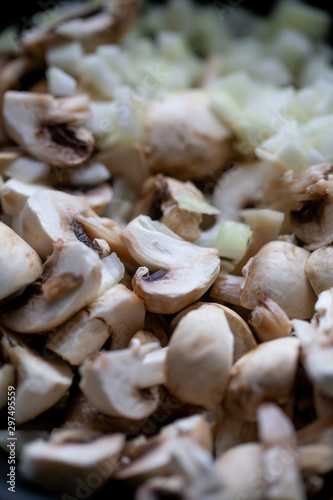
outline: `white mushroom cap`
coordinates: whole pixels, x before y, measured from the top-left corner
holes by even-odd
[[[279,404],[283,404],[288,401],[293,390],[295,377],[299,355],[299,342],[297,338],[287,337],[266,342],[260,345],[240,358],[231,369],[230,376],[224,399],[224,406],[230,416],[241,419],[252,421],[256,421],[256,410],[261,403],[267,401],[275,401]]]
[[[147,216],[139,216],[130,222],[120,234],[120,238],[124,242],[133,258],[143,266],[137,270],[132,282],[134,291],[143,299],[148,310],[152,312],[163,313],[175,313],[201,297],[214,281],[218,274],[220,263],[217,250],[199,247],[183,240],[163,224],[152,220]],[[149,271],[155,273],[149,277]]]
[[[16,292],[22,288],[32,283],[40,277],[42,273],[42,263],[40,258],[33,248],[32,248],[9,227],[0,220],[0,272],[1,276],[0,285],[0,300],[1,300]]]
[[[31,420],[53,406],[66,392],[72,383],[73,374],[69,366],[62,361],[58,360],[47,361],[43,357],[36,353],[22,340],[16,335],[4,330],[1,342],[4,350],[16,369],[17,375],[15,409],[15,415],[16,423],[20,424]]]
[[[54,244],[54,251],[49,259],[45,262],[41,281],[31,285],[23,292],[21,301],[12,303],[13,308],[4,309],[1,315],[2,321],[6,326],[16,331],[24,333],[35,333],[49,330],[62,324],[97,296],[101,282],[101,261],[95,252],[79,242],[69,242],[65,243],[60,240]]]
[[[151,352],[151,344],[142,345],[137,339],[132,341],[129,348],[110,352],[101,352],[93,359],[86,361],[79,369],[81,375],[80,388],[87,398],[99,409],[107,415],[124,417],[136,420],[149,416],[155,411],[159,403],[159,392],[157,386],[165,382],[164,368],[166,349],[161,349],[156,352]],[[157,359],[154,358],[157,353]]]
[[[304,268],[309,252],[300,247],[284,241],[273,241],[264,245],[254,257],[250,259],[243,269],[244,281],[242,284],[242,292],[240,298],[240,304],[244,307],[252,309],[258,304],[260,293],[262,293],[275,302],[283,309],[290,318],[308,319],[312,317],[314,310],[314,304],[316,300],[316,296],[306,276]]]
[[[183,402],[201,406],[207,409],[214,409],[222,400],[232,363],[234,339],[224,311],[217,306],[212,304],[202,305],[199,309],[191,311],[182,318],[174,331],[169,344],[166,363],[166,385],[169,391]]]
[[[141,299],[123,285],[119,284],[111,288],[88,304],[88,306],[56,329],[49,338],[46,346],[73,365],[80,365],[86,358],[99,351],[110,335],[112,340],[111,349],[121,349],[127,347],[133,334],[144,325],[145,309]]]
[[[15,369],[13,365],[8,363],[4,363],[0,368],[0,409],[7,405],[9,387],[15,385]]]
[[[80,165],[92,154],[94,141],[92,135],[86,129],[75,127],[69,124],[87,116],[89,109],[89,99],[85,96],[79,96],[57,99],[48,94],[41,94],[26,92],[7,91],[4,96],[3,107],[4,123],[8,136],[34,157],[49,164],[62,167]]]
[[[27,479],[47,489],[68,495],[75,494],[77,487],[91,477],[92,483],[96,482],[95,488],[100,488],[115,472],[118,466],[120,456],[125,440],[124,436],[120,434],[113,434],[106,436],[102,436],[90,442],[69,443],[57,444],[51,441],[47,442],[39,439],[28,444],[23,447],[20,465],[21,474]]]
[[[209,105],[210,99],[210,93],[202,89],[190,89],[183,91],[169,93],[151,102],[145,118],[143,139],[144,151],[150,172],[154,174],[160,172],[180,179],[197,178],[203,178],[221,169],[230,157],[232,151],[231,142],[231,131],[216,118]]]

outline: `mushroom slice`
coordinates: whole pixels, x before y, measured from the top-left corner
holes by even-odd
[[[240,499],[245,491],[247,500],[260,500],[264,498],[264,485],[262,480],[263,470],[261,461],[262,455],[261,445],[258,443],[246,443],[235,446],[224,453],[215,461],[215,468],[221,476],[223,487],[219,498],[229,500],[236,500]]]
[[[263,190],[270,180],[277,176],[276,171],[270,164],[260,161],[238,164],[225,172],[223,174],[218,181],[213,194],[213,204],[219,209],[220,213],[219,217],[228,220],[241,220],[242,216],[240,212],[248,206],[256,205],[261,202]]]
[[[316,296],[306,276],[304,267],[309,254],[306,250],[295,245],[284,241],[270,242],[263,246],[253,258],[251,258],[243,269],[244,280],[242,284],[242,290],[240,298],[240,303],[243,307],[254,309],[258,304],[261,292],[275,302],[285,311],[289,318],[309,319],[313,315]]]
[[[183,402],[200,406],[209,409],[215,408],[222,400],[232,364],[233,348],[234,340],[224,311],[215,305],[208,304],[202,306],[198,309],[191,311],[182,318],[174,331],[170,341],[166,361],[166,385],[169,391]]]
[[[136,339],[130,343],[130,348],[108,352],[101,352],[93,359],[86,361],[79,369],[81,375],[80,388],[87,398],[100,410],[107,415],[122,417],[133,419],[139,419],[150,416],[156,409],[159,403],[159,395],[158,386],[165,382],[164,368],[166,352],[166,348],[153,352],[151,344],[143,345]]]
[[[56,443],[39,439],[24,446],[21,457],[20,468],[22,475],[28,480],[45,488],[62,494],[66,491],[65,497],[72,495],[76,496],[82,484],[90,480],[96,490],[103,486],[115,473],[118,467],[121,452],[126,438],[120,434],[112,434],[99,437],[89,442]]]
[[[84,198],[89,206],[94,210],[97,215],[101,215],[105,210],[106,206],[111,202],[113,193],[111,186],[107,183],[103,183],[97,186],[93,186],[87,189],[83,186],[78,188],[74,187],[72,190],[70,186],[59,186],[59,190],[60,189],[67,193]]]
[[[311,284],[316,294],[318,295],[325,290],[327,290],[333,287],[333,246],[324,246],[326,247],[319,248],[310,254],[306,262],[305,266],[305,270],[307,277]]]
[[[21,215],[22,237],[36,250],[43,260],[52,253],[52,244],[60,238],[66,241],[81,242],[99,252],[100,248],[92,243],[95,238],[104,239],[110,246],[111,250],[116,251],[120,257],[130,255],[118,236],[119,230],[116,223],[97,216],[84,199],[54,190],[45,190],[37,192],[27,200]]]
[[[298,454],[296,446],[295,431],[292,423],[279,407],[271,403],[260,406],[258,410],[258,430],[260,439],[262,443],[262,458],[264,475],[264,479],[266,483],[265,494],[265,500],[275,500],[278,498],[281,500],[305,500],[306,498],[304,487],[300,474],[298,464]],[[279,469],[277,470],[276,464],[278,464]]]
[[[31,420],[53,406],[66,392],[72,384],[73,373],[68,365],[62,361],[58,360],[46,360],[41,356],[35,352],[17,335],[6,330],[2,330],[2,337],[1,342],[4,350],[16,369],[17,373],[16,396],[16,411],[15,416],[17,425]]]
[[[258,305],[252,310],[251,318],[249,322],[258,337],[262,342],[272,340],[277,338],[289,336],[292,330],[292,323],[286,314],[277,303],[262,294],[259,296]]]
[[[131,221],[121,233],[120,238],[124,242],[133,258],[142,265],[148,267],[140,267],[135,274],[132,282],[133,288],[137,295],[143,298],[148,311],[158,313],[172,313],[177,312],[199,298],[207,291],[218,275],[220,264],[217,249],[201,248],[183,240],[163,224],[141,215]],[[150,270],[153,274],[149,275]]]
[[[317,443],[321,443],[326,444],[332,448],[333,446],[333,417],[326,418],[317,419],[312,422],[301,429],[297,433],[297,443],[299,447],[303,447],[309,445]]]
[[[162,173],[180,179],[185,179],[193,178],[202,179],[218,171],[225,166],[232,153],[232,135],[230,130],[217,119],[209,107],[210,93],[202,89],[191,89],[167,94],[151,102],[147,110],[144,123],[143,146],[142,150],[147,162],[151,174]]]
[[[98,352],[111,335],[111,349],[122,349],[127,347],[133,334],[144,325],[145,309],[142,301],[132,292],[127,289],[124,285],[118,284],[88,304],[88,306],[52,332],[47,342],[46,346],[73,365],[80,365],[86,358]]]
[[[45,262],[41,278],[26,288],[18,298],[14,298],[4,305],[1,316],[3,324],[17,332],[26,333],[34,333],[46,331],[56,327],[63,323],[94,299],[97,295],[101,284],[101,261],[95,252],[78,242],[65,242],[58,240],[54,245],[54,251],[49,259]]]
[[[7,405],[8,399],[8,393],[9,387],[15,385],[15,369],[13,365],[8,363],[4,363],[0,368],[0,410]]]
[[[271,401],[275,401],[279,404],[283,404],[288,401],[293,389],[299,355],[299,341],[295,338],[289,337],[274,340],[261,344],[238,360],[231,369],[229,381],[226,389],[224,401],[224,406],[230,416],[237,418],[254,422],[256,419],[256,410],[262,402]]]
[[[158,219],[185,240],[193,242],[200,236],[199,226],[202,220],[202,213],[181,209],[179,205],[182,194],[190,197],[195,200],[204,201],[204,196],[192,183],[188,182],[184,183],[172,178],[159,174],[148,178],[145,182],[139,199],[136,206],[135,215],[147,215],[154,219]]]
[[[19,213],[23,209],[25,204],[29,197],[38,191],[42,189],[47,189],[47,187],[41,184],[37,183],[25,183],[13,178],[8,180],[1,186],[0,195],[2,209],[5,214],[10,215],[15,215]]]
[[[233,305],[240,306],[240,298],[242,291],[241,286],[243,282],[243,277],[237,276],[230,274],[226,274],[222,269],[218,276],[213,285],[212,289],[210,293],[211,298],[215,301],[222,302],[226,302]]]
[[[42,263],[40,258],[33,248],[32,248],[9,227],[0,220],[0,272],[1,276],[0,287],[0,300],[1,300],[16,292],[22,288],[32,283],[40,277],[42,273]]]
[[[86,129],[73,126],[72,123],[86,116],[89,110],[89,99],[85,96],[79,96],[57,99],[50,95],[24,92],[7,91],[4,96],[3,107],[3,117],[7,135],[33,156],[39,160],[58,167],[73,167],[81,164],[89,158],[92,153],[94,141],[92,135]]]
[[[298,450],[299,466],[303,476],[307,477],[314,475],[321,475],[326,474],[333,469],[333,452],[332,448],[328,445],[323,443],[314,443],[306,446],[300,447]]]
[[[213,453],[213,447],[212,430],[204,414],[197,414],[187,417],[178,419],[174,422],[163,427],[160,432],[159,436],[166,439],[181,437],[189,437],[196,443],[211,453]]]
[[[278,238],[284,218],[284,214],[275,210],[265,209],[248,209],[242,211],[241,214],[244,222],[250,226],[252,230],[251,237],[245,253],[241,260],[238,262],[233,270],[233,274],[242,275],[242,269],[249,259],[254,256],[263,245]]]

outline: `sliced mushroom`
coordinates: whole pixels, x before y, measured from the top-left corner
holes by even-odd
[[[209,107],[210,93],[201,89],[188,89],[188,90],[170,93],[163,96],[150,103],[144,122],[144,130],[142,142],[142,150],[145,157],[151,174],[162,173],[179,179],[204,178],[216,172],[225,166],[232,153],[231,138],[231,132],[215,116]]]
[[[327,290],[333,287],[333,247],[329,246],[323,246],[325,247],[319,248],[310,254],[306,262],[305,266],[305,270],[307,277],[311,284],[316,294],[319,295],[322,291]]]
[[[98,437],[90,442],[56,443],[39,439],[24,446],[21,458],[20,469],[23,476],[30,481],[44,488],[63,494],[76,496],[78,491],[87,483],[93,486],[95,491],[102,487],[115,473],[118,467],[120,456],[125,440],[124,436],[119,434]]]
[[[3,306],[1,317],[3,324],[17,332],[28,333],[35,333],[49,330],[58,326],[66,321],[78,311],[84,307],[97,296],[101,282],[101,261],[94,251],[78,242],[65,242],[58,240],[54,245],[54,251],[49,259],[45,262],[41,278],[26,288],[18,298],[14,298]]]
[[[293,390],[299,354],[299,341],[295,338],[289,337],[274,340],[261,344],[238,360],[231,369],[229,381],[226,389],[224,401],[224,406],[230,416],[237,418],[254,422],[256,419],[256,410],[262,402],[275,401],[279,404],[283,404],[288,401]]]
[[[42,273],[42,263],[40,258],[33,248],[32,248],[9,227],[0,220],[0,271],[1,275],[0,288],[0,300],[1,300],[16,292],[22,288],[32,283],[40,277]]]
[[[189,437],[196,443],[211,453],[213,452],[213,447],[212,430],[204,414],[190,415],[189,417],[181,418],[171,424],[164,426],[160,432],[159,436],[166,439],[181,437]]]
[[[243,278],[239,276],[235,276],[231,274],[226,274],[222,269],[214,283],[210,293],[211,298],[215,301],[220,302],[225,302],[233,305],[240,306],[240,298],[242,291],[241,287],[243,280]]]
[[[81,390],[92,403],[106,415],[129,418],[138,420],[152,414],[159,404],[159,395],[158,386],[165,382],[164,368],[166,349],[152,350],[151,344],[143,345],[135,338],[127,349],[108,352],[100,352],[94,359],[88,360],[80,367],[81,380],[80,385]]]
[[[88,304],[86,308],[80,311],[68,321],[57,328],[49,337],[46,346],[73,365],[80,365],[87,358],[101,349],[107,339],[111,336],[111,349],[122,349],[127,347],[134,332],[143,327],[144,323],[145,309],[142,300],[122,285],[118,284]]]
[[[191,212],[187,210],[182,210],[179,206],[179,201],[182,192],[199,200],[204,201],[204,196],[192,183],[188,182],[184,183],[172,178],[159,174],[148,178],[144,183],[140,197],[137,203],[134,215],[137,216],[141,214],[150,216],[153,219],[158,219],[185,240],[194,242],[200,236],[200,232],[198,228],[202,220],[202,214],[198,212]]]
[[[224,453],[215,461],[215,468],[221,476],[223,487],[220,498],[231,500],[238,500],[245,492],[248,500],[260,500],[264,498],[265,485],[263,481],[263,467],[261,462],[262,454],[261,444],[257,443],[246,443],[235,446]]]
[[[133,258],[142,265],[148,267],[140,267],[135,274],[132,282],[133,288],[137,295],[143,298],[148,311],[159,313],[172,313],[177,312],[202,296],[216,279],[220,265],[217,250],[199,247],[183,240],[164,225],[156,221],[152,221],[148,216],[139,216],[130,222],[120,234],[120,238],[124,242]],[[153,274],[149,275],[150,270]]]
[[[244,255],[240,261],[238,262],[233,270],[233,274],[240,275],[242,274],[242,269],[249,259],[255,255],[264,244],[277,239],[281,229],[284,218],[284,214],[275,210],[263,209],[248,209],[241,212],[243,220],[252,228],[251,238]]]
[[[166,361],[166,385],[169,391],[183,402],[200,406],[211,410],[222,401],[232,363],[233,349],[234,340],[224,311],[215,305],[208,304],[202,306],[198,309],[191,311],[182,318],[174,331],[170,341]]]
[[[213,203],[219,209],[220,213],[219,217],[228,220],[242,220],[241,211],[249,206],[258,205],[261,201],[263,191],[268,182],[276,176],[276,172],[272,166],[267,163],[260,161],[256,161],[252,163],[238,164],[225,172],[218,181],[213,194]]]
[[[3,105],[3,116],[5,128],[8,136],[34,157],[51,165],[62,167],[73,167],[81,164],[89,158],[92,153],[94,144],[92,136],[86,129],[73,126],[74,122],[85,117],[89,111],[89,101],[86,95],[57,99],[50,95],[24,92],[7,91],[4,96]]]
[[[258,304],[252,311],[251,318],[249,322],[259,339],[263,342],[272,340],[277,338],[289,336],[293,328],[292,323],[284,311],[278,304],[263,294],[259,295]]]
[[[251,258],[243,269],[244,280],[242,284],[242,290],[240,298],[240,304],[245,308],[253,309],[258,305],[260,294],[264,294],[278,304],[290,318],[310,319],[313,315],[316,296],[306,276],[304,267],[309,254],[306,250],[290,243],[283,241],[270,242],[263,246],[255,256]]]
[[[312,444],[319,443],[323,443],[329,445],[332,449],[333,443],[333,417],[327,417],[329,418],[317,419],[315,420],[301,429],[297,433],[297,442],[298,446],[303,447]]]
[[[266,404],[259,407],[258,412],[258,430],[260,439],[262,443],[262,458],[264,475],[264,479],[266,483],[265,494],[265,499],[272,500],[277,498],[282,499],[305,500],[306,498],[304,487],[300,474],[298,463],[298,454],[295,441],[295,430],[292,423],[279,407],[273,404]]]
[[[97,5],[91,4],[78,4],[70,9],[64,9],[61,16],[54,21],[49,22],[43,26],[27,30],[23,34],[23,48],[27,53],[31,53],[35,58],[40,58],[44,57],[47,48],[57,43],[60,43],[69,39],[79,40],[83,45],[87,51],[93,51],[96,46],[101,44],[118,42],[127,31],[135,15],[136,9],[138,4],[137,0],[116,0],[114,1],[104,1]]]
[[[0,144],[7,142],[8,138],[4,126],[2,113],[3,111],[3,97],[6,91],[11,89],[20,87],[20,80],[26,75],[43,69],[43,63],[32,58],[23,55],[9,60],[0,69]]]
[[[16,369],[17,374],[15,408],[15,415],[16,423],[20,424],[31,420],[53,406],[66,392],[72,384],[73,373],[68,365],[62,361],[58,360],[45,360],[42,356],[35,352],[21,339],[16,335],[6,330],[2,330],[2,336],[1,343],[6,354],[10,359]]]
[[[98,217],[88,205],[84,199],[57,191],[44,189],[37,192],[28,199],[25,205],[20,219],[21,225],[21,236],[36,250],[43,260],[52,253],[52,244],[60,238],[66,241],[80,241],[86,245],[99,251],[99,247],[92,243],[95,238],[104,239],[110,246],[111,250],[116,251],[119,257],[129,257],[128,251],[119,238],[118,234],[120,230],[115,222]]]
[[[8,392],[10,386],[15,386],[15,369],[13,365],[8,363],[4,363],[0,368],[0,410],[7,405],[8,399]]]
[[[333,452],[332,448],[328,445],[323,443],[316,443],[305,446],[298,448],[299,465],[302,475],[306,477],[316,475],[323,475],[329,473],[333,468]]]

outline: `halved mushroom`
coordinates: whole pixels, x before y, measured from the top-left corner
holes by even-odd
[[[305,266],[305,270],[307,277],[311,284],[316,294],[319,295],[322,291],[327,290],[333,287],[333,246],[325,246],[320,248],[319,248],[310,254],[306,262]]]
[[[179,446],[174,448],[172,453],[169,467],[170,472],[165,475],[168,477],[157,477],[150,479],[138,488],[136,496],[137,500],[142,500],[146,499],[157,500],[162,497],[171,498],[175,497],[184,500],[214,499],[221,498],[222,487],[223,483],[219,474],[212,465],[212,456],[189,439],[184,437],[179,439]]]
[[[160,397],[158,387],[165,382],[164,366],[167,348],[156,350],[155,345],[149,344],[143,345],[135,338],[127,349],[108,352],[103,351],[97,354],[95,358],[86,361],[79,369],[81,376],[80,387],[82,391],[91,402],[106,415],[129,418],[138,420],[151,415],[158,406]]]
[[[284,218],[284,214],[275,210],[263,209],[248,209],[242,211],[241,214],[244,222],[250,226],[252,230],[251,237],[245,253],[241,260],[237,262],[235,267],[232,272],[237,275],[242,275],[242,269],[249,259],[255,255],[264,244],[277,239],[281,229]]]
[[[62,167],[73,167],[82,163],[88,159],[92,153],[94,141],[92,135],[82,127],[72,126],[76,121],[86,117],[89,111],[89,99],[86,95],[57,99],[50,95],[25,92],[6,91],[3,101],[3,116],[5,128],[8,136],[34,157],[51,165]]]
[[[109,337],[111,337],[111,349],[122,349],[127,347],[132,336],[138,329],[143,327],[144,323],[145,309],[142,301],[132,292],[127,289],[124,285],[118,284],[96,298],[74,316],[51,333],[46,346],[73,365],[79,365],[89,357],[99,351]]]
[[[120,434],[112,434],[99,437],[89,442],[56,443],[39,439],[28,444],[23,447],[20,465],[21,473],[26,479],[47,489],[57,492],[66,496],[78,494],[86,483],[93,485],[94,491],[102,487],[115,473],[118,467],[121,453],[126,438]]]
[[[101,260],[94,251],[78,242],[73,241],[65,242],[58,240],[54,245],[54,251],[44,265],[42,277],[33,283],[24,290],[20,296],[14,297],[2,306],[1,319],[4,324],[15,331],[23,333],[35,333],[49,330],[58,326],[66,321],[79,310],[84,307],[97,296],[101,282]]]
[[[120,238],[124,242],[133,258],[142,265],[148,267],[140,267],[136,272],[132,282],[133,288],[139,297],[143,298],[148,311],[159,313],[172,313],[177,312],[202,296],[216,279],[220,265],[217,249],[201,248],[183,240],[163,224],[152,220],[147,216],[139,216],[130,222],[120,234]],[[150,270],[153,274],[149,275]]]
[[[134,18],[138,2],[137,0],[121,0],[108,1],[104,0],[96,4],[79,4],[75,5],[69,9],[63,8],[60,18],[47,23],[42,26],[30,29],[23,32],[23,50],[37,58],[43,58],[48,47],[65,41],[69,39],[79,40],[87,51],[93,51],[96,46],[101,44],[118,42],[126,32]]]
[[[169,391],[183,402],[201,406],[207,409],[214,409],[222,400],[232,363],[234,339],[224,312],[218,305],[208,304],[202,306],[198,309],[191,311],[182,318],[172,334],[166,360],[166,385]]]
[[[115,251],[119,257],[129,258],[129,254],[126,248],[119,238],[118,234],[120,230],[119,226],[111,220],[98,217],[84,199],[57,191],[44,189],[37,192],[28,199],[22,211],[20,219],[21,227],[21,236],[36,250],[43,260],[52,253],[52,244],[60,238],[66,241],[81,242],[99,252],[99,247],[92,242],[96,238],[104,239],[110,246],[111,250]]]
[[[260,443],[246,443],[235,446],[224,453],[215,461],[215,468],[221,476],[223,486],[220,498],[231,500],[239,500],[245,492],[247,500],[260,500],[264,498],[265,485],[262,479],[263,474],[262,457],[262,451]]]
[[[142,141],[142,151],[145,157],[151,174],[162,173],[179,179],[204,178],[218,171],[225,166],[232,153],[232,132],[216,118],[209,105],[210,99],[210,93],[202,89],[189,89],[167,94],[151,102],[147,109],[146,115],[144,119],[144,129]]]
[[[184,210],[179,207],[179,203],[182,193],[191,197],[197,200],[204,201],[204,196],[192,183],[188,182],[184,183],[172,178],[159,174],[147,179],[144,184],[138,201],[136,205],[134,216],[141,215],[147,215],[154,219],[158,219],[186,241],[194,241],[201,236],[198,228],[202,220],[202,214],[199,212]]]
[[[295,430],[291,421],[283,412],[280,408],[275,405],[267,402],[258,408],[258,430],[260,439],[262,443],[262,459],[264,475],[264,480],[266,484],[264,497],[268,500],[282,499],[305,500],[306,498],[304,487],[300,474],[298,463],[298,454],[295,439]]]
[[[256,410],[262,402],[275,401],[279,404],[285,404],[289,399],[293,390],[299,355],[299,342],[297,338],[287,337],[266,342],[260,345],[239,359],[231,369],[229,380],[225,393],[224,406],[230,416],[237,418],[254,422],[256,419]]]
[[[33,248],[32,248],[9,227],[0,220],[0,271],[1,275],[0,288],[0,300],[5,298],[37,280],[42,274],[42,263],[40,258]]]
[[[10,386],[15,386],[15,369],[13,365],[8,363],[4,363],[0,368],[0,410],[7,405],[8,399],[8,392]]]
[[[181,437],[188,437],[190,438],[199,445],[211,453],[213,453],[213,447],[212,430],[204,414],[191,415],[191,416],[178,419],[174,422],[163,427],[160,432],[159,437],[167,439]]]
[[[284,311],[278,304],[263,294],[259,294],[258,305],[253,309],[249,323],[251,325],[259,339],[263,342],[272,340],[277,338],[289,336],[293,328],[292,323]]]
[[[269,181],[277,175],[275,169],[269,164],[262,161],[256,161],[252,163],[237,164],[225,172],[223,174],[218,181],[213,194],[213,203],[219,209],[220,213],[219,217],[228,220],[241,220],[242,216],[241,211],[249,206],[257,206],[261,201],[263,191]]]
[[[58,360],[45,360],[42,356],[35,352],[20,338],[15,334],[6,330],[2,329],[2,336],[1,341],[2,347],[5,353],[10,359],[16,369],[17,377],[16,388],[15,415],[16,423],[20,424],[31,420],[53,406],[66,392],[72,384],[73,373],[68,365],[62,361]]]
[[[253,258],[251,258],[243,269],[244,280],[242,284],[242,290],[240,298],[240,303],[243,307],[254,309],[259,303],[260,294],[264,294],[278,304],[290,318],[310,319],[313,315],[316,296],[306,276],[304,268],[309,252],[300,247],[284,241],[274,241],[268,243],[261,248]]]
[[[215,301],[220,302],[226,302],[226,303],[238,306],[240,305],[240,298],[242,291],[241,286],[243,282],[243,277],[237,276],[231,274],[227,274],[224,270],[221,270],[217,278],[214,283],[210,293],[211,298]]]

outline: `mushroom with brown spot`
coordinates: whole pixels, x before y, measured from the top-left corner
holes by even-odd
[[[218,274],[220,263],[217,249],[201,248],[183,240],[162,223],[152,220],[147,216],[141,215],[132,220],[121,232],[120,237],[127,247],[133,258],[142,265],[136,272],[132,282],[133,288],[137,295],[143,298],[148,311],[167,314],[177,312],[202,296],[215,280]]]
[[[3,103],[3,113],[4,125],[8,136],[26,151],[39,160],[58,167],[74,167],[81,164],[89,158],[92,153],[94,143],[92,135],[82,127],[74,125],[77,121],[87,116],[89,112],[89,99],[86,95],[57,99],[47,94],[41,94],[26,92],[7,91],[4,96]]]

